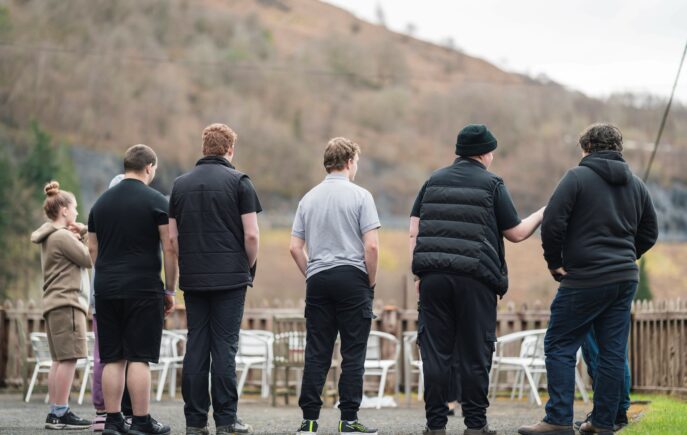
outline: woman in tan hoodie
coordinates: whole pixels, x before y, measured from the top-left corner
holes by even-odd
[[[87,313],[89,305],[89,285],[88,270],[92,265],[86,242],[87,229],[85,225],[75,221],[78,215],[76,199],[72,193],[59,190],[59,182],[53,181],[44,186],[46,197],[43,207],[48,221],[31,235],[31,241],[41,245],[41,259],[44,282],[43,307],[50,350],[53,361],[48,381],[51,406],[45,425],[45,429],[62,429],[69,430],[90,428],[91,422],[74,415],[69,409],[68,400],[74,376],[77,359],[87,357]]]

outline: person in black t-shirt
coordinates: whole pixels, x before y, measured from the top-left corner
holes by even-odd
[[[176,287],[177,271],[176,259],[169,236],[167,204],[165,197],[148,186],[155,176],[157,157],[153,150],[145,145],[135,145],[127,150],[124,159],[125,178],[117,185],[103,193],[91,209],[88,222],[89,247],[95,266],[95,292],[100,358],[104,365],[102,386],[107,414],[104,433],[114,435],[122,433],[139,434],[169,434],[170,428],[155,421],[149,414],[150,385],[151,381],[148,363],[158,363],[164,317],[174,309],[174,291]],[[127,376],[126,384],[132,400],[133,418],[129,429],[121,413],[121,403],[124,386],[125,371]],[[166,288],[159,277],[163,262],[160,250],[162,242]]]
[[[169,226],[173,245],[178,251],[180,271],[180,287],[184,292],[187,316],[188,336],[182,376],[182,393],[185,404],[184,410],[188,433],[208,433],[206,429],[210,402],[218,434],[250,433],[253,429],[237,417],[238,396],[235,361],[247,287],[252,286],[257,261],[259,238],[257,215],[262,209],[254,188],[248,176],[236,170],[230,161],[234,158],[236,135],[232,129],[223,124],[212,124],[204,129],[202,136],[204,157],[197,162],[195,168],[175,180],[169,203]],[[208,392],[208,376],[211,367],[211,386],[211,402]]]
[[[528,238],[542,222],[543,208],[521,221],[502,179],[487,171],[493,159],[497,140],[484,125],[468,125],[459,132],[456,148],[457,158],[452,165],[435,171],[420,190],[411,213],[410,224],[410,250],[420,304],[418,339],[423,362],[427,432],[445,432],[448,410],[447,402],[459,394],[466,428],[465,435],[496,434],[487,424],[489,374],[495,342],[497,295],[502,296],[507,290],[508,284],[503,236],[512,242],[520,242]],[[451,373],[454,366],[458,372]],[[459,382],[459,387],[450,383]]]

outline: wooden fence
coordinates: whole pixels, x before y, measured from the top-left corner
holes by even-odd
[[[630,342],[630,355],[633,389],[639,391],[655,391],[687,394],[687,300],[635,303],[632,308],[632,320]],[[32,355],[27,337],[31,332],[44,331],[45,327],[41,308],[32,302],[17,301],[13,303],[8,301],[0,308],[0,386],[24,386],[30,368],[27,361]],[[512,302],[507,304],[497,313],[497,336],[513,332],[546,327],[549,317],[548,307],[536,301],[533,305],[516,307]],[[385,306],[382,301],[376,300],[374,310],[377,317],[373,322],[373,329],[390,333],[402,340],[403,332],[417,330],[417,311],[413,309],[403,309],[393,306]],[[273,316],[284,316],[303,315],[303,300],[296,303],[290,302],[270,301],[281,308],[257,307],[246,307],[241,328],[271,330]],[[166,321],[166,329],[184,329],[186,325],[185,307],[181,306]]]

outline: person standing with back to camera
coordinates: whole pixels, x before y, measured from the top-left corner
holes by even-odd
[[[50,352],[53,362],[49,375],[48,384],[51,407],[45,423],[45,429],[61,430],[89,429],[92,423],[75,415],[69,408],[68,401],[78,359],[87,357],[87,315],[89,304],[89,283],[88,270],[93,265],[86,244],[87,236],[87,229],[85,225],[76,221],[78,215],[76,198],[71,192],[61,191],[58,182],[52,181],[44,187],[46,197],[43,207],[48,221],[31,234],[31,242],[41,245],[41,261],[43,276],[43,307]]]

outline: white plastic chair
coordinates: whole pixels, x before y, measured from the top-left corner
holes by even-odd
[[[404,375],[405,394],[409,405],[411,399],[412,377],[414,374],[418,374],[418,396],[419,400],[423,400],[424,379],[422,362],[419,350],[416,343],[418,338],[417,331],[406,331],[403,336],[404,356],[405,365],[404,368]]]
[[[538,392],[538,388],[542,375],[546,373],[544,346],[544,340],[546,329],[522,331],[497,338],[497,348],[493,358],[492,367],[490,374],[490,383],[492,390],[492,398],[495,398],[499,375],[504,371],[516,371],[510,398],[514,398],[516,389],[520,388],[518,397],[522,398],[525,380],[527,380],[530,390],[530,396],[538,406],[542,405],[541,399]],[[579,367],[576,367],[575,374],[576,385],[580,392],[585,403],[589,400],[587,392],[579,372]],[[520,342],[519,356],[504,356],[504,348],[507,344],[514,343]],[[577,359],[579,364],[581,352],[578,350]]]
[[[172,350],[174,359],[169,368],[169,390],[170,398],[173,399],[176,397],[177,383],[177,370],[183,369],[183,361],[186,350],[186,345],[188,338],[188,329],[173,329],[167,331],[177,335],[179,340],[178,340],[176,345]]]
[[[91,391],[92,387],[94,364],[95,334],[92,332],[87,332],[87,346],[88,352],[87,359],[84,364],[85,365],[84,372],[81,382],[80,392],[79,394],[77,403],[82,406],[84,398],[86,389],[89,379],[91,380]]]
[[[52,358],[50,354],[48,339],[46,333],[36,332],[30,333],[30,340],[33,352],[35,365],[31,380],[27,392],[25,399],[25,402],[29,402],[34,388],[36,384],[37,378],[39,373],[43,373],[48,374],[52,366]],[[85,380],[89,375],[85,372],[88,366],[86,358],[77,360],[76,368],[84,369],[84,374],[82,383],[85,384]],[[45,403],[48,403],[49,399],[49,392],[45,398]]]
[[[157,402],[161,401],[166,381],[167,375],[172,365],[183,362],[183,357],[178,356],[177,344],[184,338],[173,332],[163,329],[160,350],[160,356],[157,364],[149,364],[150,372],[159,371],[157,389],[155,398]]]
[[[365,371],[364,376],[380,376],[377,404],[377,409],[381,409],[382,400],[386,384],[388,373],[395,370],[400,353],[400,346],[397,338],[390,334],[378,331],[371,331],[368,338],[366,359],[364,365]],[[382,343],[385,341],[391,343],[393,346],[394,359],[383,359],[382,350]],[[398,393],[398,377],[396,377],[395,393]]]
[[[261,397],[266,399],[269,395],[270,383],[270,376],[272,364],[272,343],[274,339],[272,332],[260,330],[240,330],[238,349],[236,356],[236,370],[241,371],[241,375],[238,381],[237,388],[238,396],[240,397],[249,373],[251,369],[256,369],[261,370]]]

